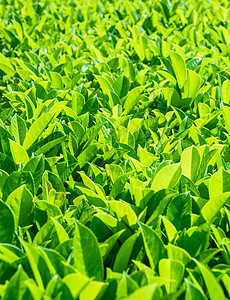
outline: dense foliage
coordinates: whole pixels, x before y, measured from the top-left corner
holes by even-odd
[[[230,72],[230,2],[226,0],[171,0],[147,1],[111,0],[91,1],[69,0],[61,1],[3,0],[0,6],[0,237],[0,297],[6,300],[23,299],[86,299],[153,299],[222,300],[230,297]]]

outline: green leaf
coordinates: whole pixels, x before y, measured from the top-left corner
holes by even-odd
[[[114,91],[114,90],[111,84],[105,77],[97,75],[95,75],[96,78],[100,85],[102,90],[103,90],[104,93],[109,95],[109,91]]]
[[[140,37],[132,42],[132,43],[135,50],[141,61],[142,59],[142,62],[145,58],[145,51],[147,47],[147,39],[143,36],[138,36]]]
[[[170,222],[174,225],[177,230],[183,230],[183,228],[190,228],[191,224],[192,203],[192,201],[191,197],[189,193],[185,194],[181,194],[174,198],[170,203],[167,210],[167,217]]]
[[[122,135],[120,139],[120,143],[123,144],[128,145],[129,147],[134,149],[135,147],[135,140],[134,135],[130,132],[128,131]]]
[[[23,226],[29,225],[32,223],[33,215],[33,197],[31,193],[27,190],[25,184],[18,188],[13,191],[7,198],[6,202],[11,208],[13,212],[15,223],[16,230],[18,226],[24,227]]]
[[[118,77],[114,84],[114,89],[116,93],[120,98],[121,99],[127,95],[130,87],[130,80],[124,75],[122,75]]]
[[[0,198],[2,198],[3,191],[4,185],[6,180],[9,176],[7,172],[3,170],[0,170]]]
[[[133,249],[133,248],[138,237],[140,233],[138,232],[131,236],[123,243],[118,252],[116,256],[113,268],[113,271],[118,272],[122,272],[126,270],[128,266]]]
[[[85,99],[83,95],[77,92],[74,92],[72,95],[72,108],[77,114],[78,115],[80,114],[84,105],[85,101]]]
[[[223,99],[224,103],[226,104],[230,104],[230,80],[225,80],[223,83],[222,87]]]
[[[79,186],[76,185],[76,186],[83,194],[92,205],[99,207],[106,207],[107,205],[106,201],[101,198],[98,194],[91,190],[90,189]]]
[[[0,69],[7,75],[14,76],[15,72],[15,71],[12,65],[6,57],[1,53],[0,54]]]
[[[125,62],[124,67],[123,65],[124,69],[124,75],[128,77],[130,77],[131,80],[134,81],[136,76],[136,74],[134,66],[131,60],[127,58],[122,58]]]
[[[154,230],[140,222],[139,223],[139,224],[142,234],[144,242],[145,249],[151,268],[154,269],[156,268],[160,260],[164,257],[165,253],[165,248],[163,243],[159,237]]]
[[[38,209],[47,213],[48,218],[52,217],[56,217],[62,215],[62,213],[60,209],[59,209],[57,205],[53,204],[50,203],[44,200],[37,200],[39,201],[35,201],[36,207]]]
[[[46,128],[53,118],[55,114],[55,112],[53,113],[47,113],[41,116],[36,120],[33,122],[29,129],[27,133],[24,141],[23,144],[24,149],[26,150],[32,146],[35,141],[36,141]]]
[[[169,189],[162,189],[164,190],[159,190],[158,192],[151,194],[151,199],[148,203],[147,215],[149,218],[147,222],[148,225],[157,226],[158,221],[161,215],[163,215],[164,212],[168,204],[174,195],[173,191]]]
[[[208,153],[203,155],[201,163],[200,168],[198,179],[199,179],[205,176],[205,173],[206,175],[208,165],[211,159],[213,158],[217,151],[216,149],[209,151]]]
[[[178,164],[171,164],[166,166],[159,170],[159,171],[154,178],[152,183],[151,188],[156,192],[162,189],[170,189],[174,188],[180,179],[182,172],[182,168],[180,163],[176,163]]]
[[[33,194],[34,194],[34,183],[32,175],[30,172],[20,170],[17,172],[12,172],[6,180],[4,185],[3,192],[3,200],[5,201],[9,195],[11,193],[16,189],[21,186],[21,185],[26,184],[26,188]]]
[[[134,229],[137,227],[137,223],[136,222],[137,218],[136,214],[129,205],[123,202],[112,200],[108,202],[112,212],[115,213],[116,216],[118,220],[123,222],[125,224],[130,228]]]
[[[58,239],[60,244],[64,242],[69,240],[69,237],[67,233],[63,227],[58,221],[51,217],[51,219],[54,225],[55,229],[57,233]]]
[[[161,259],[159,263],[159,272],[160,276],[169,280],[169,282],[165,283],[165,285],[166,289],[169,294],[175,293],[179,287],[183,279],[184,273],[184,266],[180,261],[169,259]]]
[[[201,84],[202,80],[200,76],[196,73],[194,71],[188,70],[188,76],[184,83],[184,91],[182,94],[184,99],[185,98],[189,98],[194,99],[197,94],[199,91]]]
[[[161,216],[161,219],[164,225],[166,232],[166,234],[168,238],[169,242],[173,241],[173,240],[175,237],[177,233],[177,231],[174,225],[165,217]]]
[[[105,167],[106,173],[107,171],[108,177],[109,175],[113,184],[119,176],[120,177],[124,173],[122,168],[119,165],[111,164],[110,165],[106,164]]]
[[[82,152],[80,154],[78,157],[78,161],[81,168],[86,164],[92,161],[95,157],[102,147],[102,145],[98,143],[95,143],[89,146]]]
[[[41,182],[43,173],[44,173],[44,168],[45,162],[44,164],[44,159],[42,156],[39,156],[31,158],[28,162],[24,167],[24,171],[30,171],[32,174],[34,182],[35,188],[35,195],[37,191]]]
[[[139,157],[140,161],[143,166],[150,167],[153,163],[154,161],[158,160],[158,157],[149,152],[144,149],[139,145],[138,146],[137,153]]]
[[[179,261],[185,265],[185,266],[191,261],[191,257],[187,251],[180,247],[174,246],[176,245],[169,244],[167,247],[168,257],[171,259]]]
[[[0,161],[1,169],[6,172],[10,174],[11,173],[14,171],[15,171],[16,167],[15,164],[7,155],[0,152]]]
[[[160,300],[162,296],[162,292],[161,291],[158,287],[158,284],[156,283],[152,284],[151,284],[141,287],[132,293],[127,297],[125,298],[128,300],[138,300],[142,299],[149,300],[155,299],[153,300]]]
[[[13,138],[8,130],[4,127],[0,125],[0,135],[1,149],[2,149],[1,151],[10,157],[10,145],[9,140]]]
[[[85,148],[89,145],[90,145],[93,140],[94,139],[98,136],[99,132],[101,129],[103,125],[102,123],[98,123],[100,124],[96,124],[91,127],[85,132],[83,137],[81,138],[83,139],[79,139],[79,144],[81,144],[85,143],[83,148]]]
[[[112,188],[110,194],[113,198],[116,198],[123,190],[126,183],[128,179],[128,175],[124,174],[125,175],[122,175],[118,177],[117,178],[114,183]]]
[[[199,173],[199,170],[201,162],[201,158],[199,150],[195,147],[193,146],[185,149],[182,154],[181,157],[182,174],[186,176],[194,182],[196,182],[197,177]]]
[[[52,78],[53,88],[60,89],[60,90],[63,89],[63,83],[62,78],[60,74],[56,72],[50,72],[51,80]]]
[[[23,299],[23,297],[25,297],[27,289],[26,281],[30,278],[28,276],[25,272],[22,267],[23,266],[19,266],[19,268],[16,272],[11,278],[6,288],[3,299]]]
[[[105,240],[103,244],[100,244],[100,249],[101,255],[103,258],[103,260],[105,260],[114,246],[117,242],[120,237],[125,230],[121,230],[111,236],[106,240]]]
[[[83,290],[82,292],[81,290],[80,297],[78,297],[82,300],[95,299],[101,299],[103,296],[107,288],[107,283],[96,281],[91,281]]]
[[[26,285],[32,298],[32,299],[37,300],[41,300],[43,296],[44,292],[44,290],[36,285],[37,284],[33,281],[28,280],[26,283]]]
[[[53,218],[51,216],[51,219],[50,219],[46,222],[43,221],[44,225],[39,230],[34,238],[33,243],[34,246],[39,246],[37,245],[45,246],[49,245],[50,248],[55,248],[63,242],[63,243],[69,239],[68,235],[65,231],[65,230],[61,224]],[[47,213],[50,217],[51,215],[50,208],[46,206],[49,210]],[[60,212],[57,211],[54,213],[60,215]]]
[[[140,87],[136,87],[129,92],[125,101],[124,106],[124,110],[125,108],[124,114],[127,115],[133,108],[133,107],[137,105],[139,101],[139,97],[141,93],[142,93],[145,88],[146,87],[142,86]]]
[[[33,117],[35,109],[34,103],[32,101],[29,96],[24,93],[20,92],[15,92],[15,93],[20,100],[20,101],[25,107],[26,111],[26,115],[27,119],[31,119]]]
[[[182,88],[184,84],[187,77],[187,70],[185,62],[183,58],[180,54],[176,53],[177,52],[170,51],[170,58],[172,63],[173,69],[175,73],[176,77],[179,87],[180,88]]]
[[[23,39],[23,29],[22,25],[18,22],[14,20],[12,20],[12,22],[17,33],[17,35],[20,41]]]
[[[203,292],[200,288],[200,287],[194,284],[187,279],[185,279],[186,287],[186,291],[185,300],[205,300],[207,299]]]
[[[58,276],[54,276],[49,282],[46,288],[46,297],[48,297],[48,299],[57,299],[59,294],[60,296],[61,294],[61,298],[65,299],[74,300],[68,287]]]
[[[13,213],[9,206],[0,200],[0,209],[1,213],[0,224],[0,243],[11,243],[13,238],[13,235],[15,227]]]
[[[44,285],[43,282],[42,277],[39,271],[39,266],[41,266],[45,267],[44,262],[44,260],[41,260],[41,257],[38,251],[33,246],[28,243],[24,242],[26,241],[21,241],[27,255],[28,260],[32,271],[34,276],[37,283],[40,288],[44,289]],[[49,276],[49,272],[47,275],[47,269],[44,268],[43,270],[43,276],[45,277],[44,275]],[[45,281],[45,278],[44,279]]]
[[[227,170],[226,172],[222,166],[217,172],[213,174],[210,180],[209,185],[209,190],[210,200],[218,195],[228,192],[230,192],[230,174]]]
[[[190,227],[187,231],[182,232],[177,240],[177,245],[187,251],[192,257],[196,257],[197,256],[201,253],[206,250],[209,245],[209,227],[206,223],[199,226],[194,226]]]
[[[60,147],[63,141],[64,142],[66,140],[66,136],[62,136],[58,138],[55,138],[54,134],[52,137],[51,135],[47,137],[47,139],[52,138],[54,138],[54,139],[48,142],[46,142],[46,139],[44,139],[34,144],[34,147],[32,145],[32,151],[34,148],[38,150],[35,150],[35,152],[36,155],[46,154],[53,149],[58,149],[59,145]],[[38,147],[39,146],[41,147]]]
[[[230,134],[230,107],[226,106],[222,106],[223,114],[225,123],[225,127],[229,134]]]
[[[106,202],[106,200],[105,193],[103,193],[102,188],[101,188],[96,184],[83,172],[79,172],[80,175],[82,179],[84,184],[90,189],[95,192],[98,196],[102,198],[102,200]]]
[[[226,299],[226,298],[220,284],[219,283],[212,272],[206,267],[195,259],[193,259],[197,265],[203,277],[205,284],[207,288],[210,300],[215,300],[217,299],[222,300]]]
[[[0,258],[2,262],[6,262],[10,264],[14,263],[16,261],[22,257],[24,256],[24,254],[20,249],[15,246],[10,244],[7,244],[3,243],[5,244],[0,244]]]
[[[15,163],[18,164],[26,164],[29,160],[28,154],[27,153],[25,149],[19,144],[11,140],[9,140],[10,142],[10,147],[13,158]]]
[[[10,130],[14,137],[16,142],[17,143],[21,145],[23,144],[26,134],[26,123],[24,119],[19,116],[20,115],[15,114],[11,120],[11,123]]]
[[[128,295],[138,289],[139,286],[138,286],[137,282],[132,279],[128,274],[124,273],[121,279],[118,284],[116,293],[117,299],[127,298]]]
[[[94,235],[91,230],[81,224],[77,220],[76,224],[73,244],[74,248],[73,252],[74,260],[74,264],[77,269],[80,273],[89,277],[93,277],[97,280],[102,280],[104,276],[103,275],[103,265],[98,243]]]
[[[90,280],[89,278],[81,274],[75,273],[73,273],[68,275],[63,278],[63,282],[68,286],[72,295],[74,299],[76,299],[78,298],[81,291],[86,288],[87,285],[89,284]],[[77,285],[76,283],[77,281]]]
[[[223,205],[230,200],[230,192],[228,192],[226,193],[218,194],[217,196],[213,196],[203,207],[201,210],[201,213],[204,219],[208,222],[212,222],[213,219],[220,210]]]
[[[188,66],[186,67],[190,70],[194,70],[202,63],[202,59],[200,58],[193,58],[189,60],[186,65]]]

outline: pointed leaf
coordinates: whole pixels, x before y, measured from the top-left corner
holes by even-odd
[[[11,243],[13,238],[14,229],[15,229],[14,219],[12,211],[9,206],[0,200],[0,210],[1,214],[0,221],[0,243]]]
[[[25,149],[26,150],[31,146],[32,146],[35,141],[36,141],[46,128],[53,118],[56,112],[52,113],[48,113],[41,116],[36,120],[33,123],[30,127],[27,133],[24,141],[23,146]]]
[[[184,266],[180,261],[169,259],[161,259],[159,263],[159,272],[160,276],[169,280],[169,282],[165,283],[166,289],[169,294],[175,293],[179,287],[182,281],[184,273]]]
[[[151,268],[154,269],[156,268],[160,259],[164,257],[165,249],[163,242],[161,240],[154,230],[152,229],[146,225],[140,222],[139,223],[143,237],[145,249]]]
[[[162,293],[158,286],[158,283],[153,283],[155,284],[151,284],[141,287],[135,291],[127,297],[126,296],[126,300],[138,300],[142,299],[149,300],[155,299],[153,300],[160,300],[162,296]]]
[[[222,87],[223,99],[224,103],[226,104],[230,104],[230,80],[225,80],[223,83]]]
[[[74,258],[74,264],[80,273],[89,277],[93,277],[97,280],[103,280],[103,269],[102,260],[100,252],[98,243],[94,235],[91,230],[81,224],[77,220],[76,224],[73,244],[74,248],[73,252]]]
[[[174,188],[180,179],[182,172],[181,164],[179,163],[175,164],[171,164],[166,166],[159,170],[159,171],[154,178],[152,183],[151,188],[156,192],[162,189],[170,189]]]
[[[230,192],[228,192],[226,193],[218,194],[217,196],[213,196],[203,207],[201,211],[201,213],[203,217],[207,222],[211,222],[216,215],[224,204],[229,201],[230,197]]]
[[[126,270],[128,266],[133,248],[136,241],[140,233],[138,232],[131,236],[123,243],[118,252],[114,263],[113,271],[117,272],[121,272],[126,271]]]
[[[182,56],[179,54],[175,52],[171,51],[170,54],[170,58],[172,62],[173,69],[175,73],[177,81],[178,81],[179,88],[182,88],[187,77],[187,70],[185,62]]]
[[[125,111],[124,114],[128,114],[133,108],[133,107],[137,105],[139,101],[139,97],[141,93],[142,93],[145,88],[146,87],[142,86],[140,87],[136,87],[129,92],[125,101],[124,106]]]
[[[14,137],[15,141],[16,142],[21,145],[23,144],[26,134],[26,123],[24,119],[19,116],[20,115],[15,114],[11,120],[11,123],[10,130]]]
[[[9,140],[10,142],[10,147],[13,158],[15,163],[18,164],[26,164],[29,160],[28,154],[27,153],[25,149],[19,144],[11,140]]]
[[[197,94],[200,88],[202,80],[198,73],[193,72],[195,71],[188,70],[188,76],[184,83],[184,91],[182,94],[184,99],[185,98],[189,98],[194,99],[194,98]]]
[[[225,124],[225,127],[229,134],[230,134],[230,107],[226,106],[224,106],[222,107]]]
[[[230,192],[230,174],[227,170],[226,172],[222,166],[217,172],[213,174],[210,180],[209,187],[209,191],[210,199],[211,199],[222,193]]]
[[[185,300],[205,300],[207,299],[205,295],[201,289],[196,285],[189,281],[190,280],[185,279],[186,287],[186,293]]]
[[[18,188],[13,191],[8,197],[6,201],[6,203],[10,206],[12,210],[14,215],[15,224],[16,230],[18,226],[24,226],[29,225],[32,223],[33,211],[33,197],[31,193],[29,191],[24,184]]]
[[[185,149],[182,154],[181,157],[182,174],[189,178],[190,179],[194,182],[195,182],[197,177],[199,173],[199,169],[201,162],[201,158],[199,150],[195,147],[193,146]]]
[[[208,292],[210,300],[214,300],[218,299],[221,300],[225,300],[226,298],[220,284],[219,283],[212,272],[206,267],[195,259],[194,259],[204,279]]]

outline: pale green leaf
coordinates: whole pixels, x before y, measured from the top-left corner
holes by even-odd
[[[154,178],[152,183],[151,188],[156,192],[162,189],[170,189],[174,188],[180,179],[182,172],[182,168],[180,163],[176,163],[178,164],[171,164],[166,166],[159,170],[159,171]]]
[[[201,158],[199,150],[194,146],[193,146],[185,149],[182,154],[181,157],[182,174],[189,178],[190,179],[194,182],[196,182],[197,177],[199,173],[199,169],[201,162]]]
[[[30,127],[26,135],[23,145],[24,149],[26,150],[32,146],[35,141],[36,141],[46,128],[53,118],[55,114],[55,111],[54,113],[50,113],[44,114],[34,121]]]
[[[175,52],[171,51],[170,53],[170,57],[172,62],[173,69],[175,73],[176,77],[179,87],[180,88],[182,88],[187,77],[187,70],[185,62],[182,56],[179,54]]]
[[[26,164],[29,160],[28,154],[27,153],[25,149],[19,144],[18,143],[11,140],[9,140],[10,142],[10,147],[13,158],[15,163],[18,164],[23,163],[21,164]]]
[[[168,279],[168,282],[166,283],[165,284],[166,289],[169,294],[175,293],[179,287],[182,281],[184,274],[184,266],[181,262],[177,260],[167,259],[161,259],[159,263],[159,272],[160,276],[166,279]]]

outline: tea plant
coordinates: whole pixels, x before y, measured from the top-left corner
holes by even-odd
[[[5,300],[20,299],[86,299],[153,299],[220,300],[230,298],[230,120],[230,1],[200,0],[121,1],[41,0],[3,0],[0,6],[0,254],[0,297]]]

